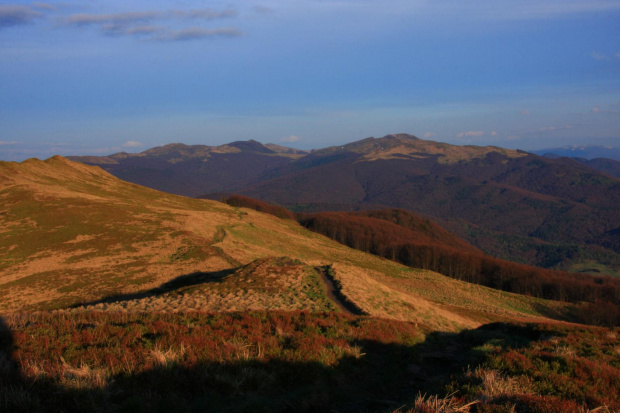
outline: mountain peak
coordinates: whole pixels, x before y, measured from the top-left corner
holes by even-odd
[[[233,147],[238,149],[242,151],[254,152],[265,153],[275,153],[275,152],[259,142],[251,139],[247,141],[235,141],[228,144],[225,146]]]
[[[20,183],[24,185],[31,185],[48,184],[51,182],[78,182],[91,179],[116,179],[107,172],[98,167],[75,162],[61,156],[56,155],[43,161],[36,158],[30,158],[20,163],[14,162],[0,162],[0,173],[3,183]]]
[[[484,158],[490,153],[496,153],[511,158],[525,157],[528,153],[489,146],[485,147],[469,145],[463,146],[421,139],[413,135],[399,133],[397,134],[390,134],[380,138],[371,137],[342,146],[329,148],[328,151],[346,151],[356,153],[362,156],[362,159],[370,161],[381,159],[413,159],[436,158],[438,163],[456,163],[462,161],[469,161],[476,158]]]
[[[417,141],[421,140],[421,139],[413,135],[408,134],[404,133],[399,133],[395,134],[389,134],[379,139],[391,140],[395,140],[394,139],[398,140],[411,141]]]

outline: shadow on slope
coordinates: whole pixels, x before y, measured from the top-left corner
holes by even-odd
[[[227,276],[237,271],[241,267],[212,272],[196,272],[179,276],[157,287],[146,291],[108,296],[101,299],[85,302],[76,303],[70,307],[74,308],[92,306],[99,304],[105,304],[116,303],[135,300],[151,297],[156,297],[166,293],[186,287],[189,287],[201,284],[216,283],[220,282]]]
[[[0,357],[3,361],[0,371],[0,405],[8,411],[63,411],[70,412],[93,411],[129,411],[133,412],[176,411],[182,412],[203,411],[259,412],[304,411],[373,412],[394,411],[413,404],[420,392],[445,396],[448,389],[463,384],[464,369],[474,370],[483,363],[490,350],[496,354],[530,347],[549,338],[545,336],[545,329],[536,326],[495,323],[456,334],[435,332],[427,335],[423,342],[408,344],[412,337],[405,334],[395,342],[381,337],[382,320],[340,315],[331,319],[358,333],[356,338],[348,338],[348,344],[360,350],[356,353],[344,355],[331,364],[316,360],[317,355],[334,351],[324,341],[329,329],[313,335],[307,331],[278,337],[278,356],[262,357],[258,354],[245,356],[220,354],[219,360],[211,355],[196,358],[187,354],[163,357],[151,368],[135,368],[136,357],[148,357],[153,351],[146,346],[128,349],[125,360],[127,367],[113,374],[93,376],[94,370],[70,368],[64,360],[69,358],[68,350],[55,355],[41,349],[39,355],[27,354],[23,341],[34,323],[24,323],[19,327],[20,339],[16,344],[5,322],[0,333]],[[492,403],[508,406],[524,402],[518,398],[485,398],[481,396],[478,401],[480,407]],[[283,314],[256,313],[247,315],[269,323]],[[294,315],[310,325],[322,316],[305,313]],[[62,361],[62,371],[49,374],[44,370],[55,363],[59,356]],[[114,338],[103,346],[93,346],[92,350],[105,354]],[[218,333],[210,324],[201,327],[208,334]],[[178,318],[179,325],[187,321],[182,314],[168,316]],[[248,330],[241,332],[243,323],[238,321],[239,334],[254,334]],[[54,332],[38,331],[41,336],[53,336]],[[410,329],[420,330],[411,323],[403,323]],[[221,316],[204,314],[204,318],[216,318]],[[468,401],[461,398],[459,402],[464,405]],[[39,366],[34,374],[31,366]]]

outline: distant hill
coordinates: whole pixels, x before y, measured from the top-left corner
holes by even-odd
[[[620,148],[616,148],[608,146],[591,146],[589,145],[583,146],[574,145],[565,147],[539,150],[532,152],[548,158],[557,159],[563,157],[571,158],[581,163],[599,171],[603,172],[615,177],[620,177]]]
[[[215,199],[234,193],[286,206],[296,211],[351,211],[389,207],[409,210],[430,218],[479,248],[497,257],[545,267],[582,272],[619,275],[620,268],[620,181],[576,160],[565,158],[553,159],[517,150],[510,150],[497,147],[461,146],[419,139],[411,135],[397,134],[378,138],[369,138],[347,144],[302,153],[253,142],[236,142],[218,147],[190,147],[183,145],[169,145],[133,155],[119,154],[101,158],[71,158],[100,166],[120,178],[169,192]]]
[[[620,181],[569,159],[550,159],[520,151],[514,151],[493,147],[457,146],[423,140],[407,135],[392,135],[377,139],[368,139],[346,145],[316,151],[272,172],[273,178],[239,190],[241,194],[281,204],[297,210],[313,211],[370,209],[385,206],[407,209],[433,218],[480,248],[498,257],[549,267],[579,271],[585,269],[590,272],[616,272],[620,267],[616,238],[620,221]],[[583,263],[604,263],[607,268],[597,268],[594,264],[583,267]]]
[[[272,144],[265,145],[252,140],[233,142],[225,145],[217,146],[194,145],[190,146],[178,143],[155,148],[136,154],[131,154],[123,152],[104,157],[92,156],[72,156],[67,159],[98,166],[124,180],[178,195],[197,196],[208,192],[225,191],[231,190],[240,186],[254,183],[256,177],[273,168],[283,165],[307,153],[303,151]]]
[[[561,147],[544,149],[532,151],[534,153],[543,156],[551,156],[575,158],[584,158],[588,160],[596,158],[606,158],[620,161],[620,148],[616,147],[608,146],[584,145],[572,145]]]
[[[599,158],[589,159],[576,157],[571,159],[573,159],[581,163],[594,169],[615,177],[620,178],[620,162],[612,159],[606,158]],[[558,155],[552,154],[545,154],[544,156],[549,158],[556,159],[560,157]]]
[[[578,161],[592,168],[608,174],[612,176],[620,178],[620,162],[612,159],[602,158],[596,158],[589,160],[582,158],[574,158]]]

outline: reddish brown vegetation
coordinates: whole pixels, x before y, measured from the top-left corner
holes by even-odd
[[[333,212],[299,215],[299,222],[308,229],[322,234],[351,247],[397,261],[409,266],[431,270],[461,280],[511,292],[548,299],[578,303],[584,301],[589,303],[586,310],[579,316],[579,321],[595,324],[614,325],[620,323],[620,280],[609,277],[596,277],[551,270],[515,263],[495,258],[485,254],[445,231],[438,231],[437,226],[403,210],[385,210],[353,213]]]
[[[239,195],[232,195],[223,200],[226,204],[237,207],[244,207],[256,210],[257,211],[265,213],[281,218],[294,220],[296,219],[294,214],[286,208],[271,204],[251,198]]]
[[[430,332],[423,325],[335,313],[315,314],[306,312],[184,313],[144,313],[58,312],[9,316],[5,322],[0,316],[0,410],[15,412],[67,412],[238,411],[267,412],[290,411],[397,411],[440,411],[432,406],[452,407],[441,411],[494,411],[584,411],[604,406],[615,411],[620,408],[620,352],[616,330],[581,326],[494,323],[456,334]],[[427,393],[428,398],[415,397]]]

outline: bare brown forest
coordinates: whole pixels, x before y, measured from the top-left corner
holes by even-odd
[[[307,229],[324,235],[350,247],[377,255],[412,267],[431,270],[456,279],[501,290],[545,299],[584,304],[584,310],[574,315],[575,321],[600,325],[620,325],[620,280],[605,276],[594,276],[547,269],[512,262],[493,257],[479,250],[427,219],[402,209],[391,209],[357,212],[325,212],[308,214],[304,213],[293,214],[284,208],[250,198],[234,195],[225,201],[231,205],[247,207],[283,218],[296,217],[299,223]]]

